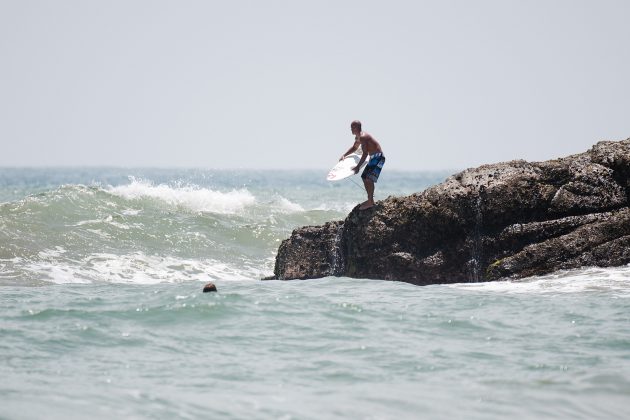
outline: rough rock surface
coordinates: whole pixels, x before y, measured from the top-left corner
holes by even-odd
[[[514,161],[487,165],[463,171],[424,191],[405,197],[389,197],[367,211],[353,210],[345,220],[296,229],[288,240],[283,241],[278,251],[274,273],[276,279],[301,279],[322,277],[331,275],[403,281],[421,285],[443,283],[496,280],[506,278],[517,278],[584,266],[616,266],[630,263],[630,139],[618,142],[606,141],[598,143],[585,153],[545,162]]]

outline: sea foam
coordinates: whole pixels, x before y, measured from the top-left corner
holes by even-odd
[[[258,267],[241,265],[237,267],[211,259],[190,259],[165,256],[148,255],[142,252],[123,255],[118,255],[107,253],[93,253],[79,261],[51,257],[57,257],[58,251],[46,251],[40,253],[40,258],[34,261],[27,261],[21,258],[14,259],[14,263],[19,265],[34,278],[38,278],[57,284],[88,283],[100,282],[109,283],[143,284],[176,283],[191,281],[225,281],[251,279],[260,279],[265,272]]]
[[[234,214],[256,203],[256,199],[247,189],[234,190],[223,192],[195,186],[187,186],[175,187],[164,184],[154,185],[152,182],[130,178],[132,183],[125,185],[108,187],[108,191],[113,194],[130,200],[150,198],[165,202],[170,205],[181,207],[198,212],[209,212],[223,214]]]
[[[564,270],[541,276],[532,277],[516,280],[499,281],[476,283],[460,283],[447,286],[465,290],[513,294],[558,294],[592,292],[612,292],[618,297],[630,298],[630,266],[601,268],[597,267],[586,267],[578,269]]]

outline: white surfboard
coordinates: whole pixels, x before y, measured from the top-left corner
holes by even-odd
[[[351,154],[343,160],[338,162],[329,172],[327,176],[327,181],[335,181],[344,179],[355,174],[355,172],[351,169],[358,164],[361,158],[361,155],[355,154]],[[362,166],[365,165],[365,161]]]

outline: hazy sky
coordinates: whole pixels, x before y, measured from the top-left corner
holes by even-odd
[[[363,120],[364,129],[381,141],[390,169],[458,169],[513,159],[544,160],[584,151],[597,141],[630,138],[630,0],[418,1],[268,1],[0,0],[0,166],[96,165],[225,168],[329,168],[352,143],[349,125],[353,119]]]

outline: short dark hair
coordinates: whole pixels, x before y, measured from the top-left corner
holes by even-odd
[[[361,128],[361,122],[358,120],[354,120],[353,122],[352,120],[351,127],[357,126],[360,130]]]

